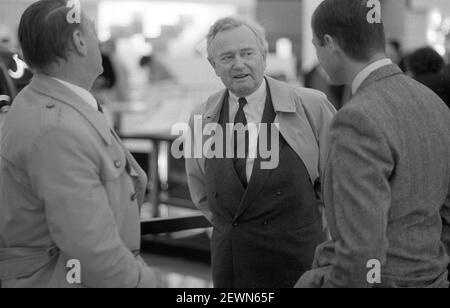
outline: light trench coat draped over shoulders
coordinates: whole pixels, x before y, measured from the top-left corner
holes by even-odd
[[[323,208],[321,193],[321,177],[328,153],[328,132],[331,121],[336,111],[323,93],[315,90],[297,87],[266,77],[271,94],[276,117],[274,123],[279,123],[280,133],[304,163],[308,171],[311,181],[315,186],[319,207]],[[209,220],[214,221],[206,199],[205,170],[206,157],[186,159],[186,166],[191,194],[193,201]],[[200,116],[203,128],[210,123],[218,123],[223,100],[226,92],[223,90],[211,96],[211,97],[193,113],[190,123],[191,130],[194,131],[194,118]],[[201,142],[205,143],[206,139],[195,136],[194,142]]]

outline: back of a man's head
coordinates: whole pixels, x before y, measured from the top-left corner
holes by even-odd
[[[74,31],[79,30],[83,31],[81,23],[71,22],[68,18],[72,8],[67,5],[68,0],[42,0],[34,3],[27,8],[21,18],[19,29],[19,41],[23,52],[24,58],[28,65],[35,70],[43,70],[47,68],[51,65],[61,60],[67,60],[69,52],[72,50],[72,39]]]
[[[312,26],[314,32],[320,44],[323,44],[324,36],[329,35],[334,38],[348,57],[355,61],[362,62],[366,62],[376,53],[384,52],[386,41],[383,23],[380,20],[375,22],[369,18],[372,8],[370,0],[325,0],[319,6],[313,15]]]
[[[431,47],[424,47],[418,49],[409,55],[406,60],[406,65],[407,69],[411,72],[413,76],[417,77],[423,75],[432,74],[436,74],[440,73],[443,68],[445,64],[443,57],[434,49]]]

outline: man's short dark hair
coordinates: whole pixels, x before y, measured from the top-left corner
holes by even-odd
[[[30,67],[37,70],[46,68],[50,65],[61,60],[67,60],[68,53],[72,48],[72,36],[75,30],[82,30],[81,24],[77,23],[69,23],[68,16],[73,8],[67,6],[67,0],[41,0],[30,5],[25,11],[21,18],[19,29],[19,39],[25,60]]]
[[[427,74],[435,74],[440,73],[443,68],[445,64],[443,57],[434,49],[431,47],[424,47],[418,49],[408,56],[406,60],[406,65],[408,70],[415,76]]]
[[[376,53],[385,51],[386,40],[383,23],[369,23],[368,16],[372,8],[368,6],[369,0],[325,0],[319,6],[313,14],[312,23],[313,30],[320,44],[324,45],[324,36],[329,35],[334,38],[345,53],[354,60],[363,62],[369,60]]]

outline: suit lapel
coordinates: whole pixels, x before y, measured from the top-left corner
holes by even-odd
[[[210,159],[207,159],[205,163],[205,169],[209,175],[207,177],[212,180],[215,186],[225,183],[228,185],[227,190],[232,192],[238,196],[242,196],[245,190],[235,170],[232,159],[228,158],[214,158]],[[205,125],[208,123],[214,123],[221,124],[223,128],[229,121],[228,91],[226,91],[221,97],[221,102],[215,103],[218,105],[210,105],[210,112],[206,111],[204,119],[207,121]],[[232,203],[230,202],[225,209],[232,218],[235,214],[238,211],[239,203]],[[225,146],[226,142],[226,136],[224,132],[222,141]],[[213,135],[213,140],[217,140],[217,135]],[[226,146],[222,148],[226,152]]]
[[[319,157],[319,149],[317,143],[306,144],[301,141],[308,140],[317,140],[312,129],[312,124],[309,119],[302,102],[303,97],[296,95],[292,95],[293,91],[289,86],[283,83],[267,77],[268,82],[272,95],[272,101],[276,114],[275,123],[279,123],[279,128],[280,134],[303,162],[307,168],[312,182],[314,182],[319,176],[317,168],[311,161],[310,157]]]
[[[273,169],[260,169],[262,159],[259,153],[259,140],[260,134],[258,137],[258,144],[257,157],[254,162],[252,174],[249,184],[245,192],[238,210],[233,220],[237,220],[248,208],[252,202],[259,193],[264,187],[267,180],[273,171]],[[274,121],[275,117],[275,113],[272,101],[271,91],[268,85],[267,96],[265,106],[261,123],[267,124],[269,129],[271,129],[271,125]],[[268,131],[268,136],[269,140],[268,145],[272,146],[272,140],[270,140],[270,131]],[[281,142],[278,148],[281,150]]]
[[[84,116],[89,123],[95,128],[108,146],[112,144],[112,137],[109,126],[104,115],[85,103],[82,98],[59,82],[50,77],[43,74],[36,74],[31,82],[31,86],[35,90],[46,96],[48,96],[70,106]]]

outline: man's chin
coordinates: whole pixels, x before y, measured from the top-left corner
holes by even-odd
[[[234,88],[230,91],[238,97],[245,97],[250,95],[254,92],[252,92],[250,87],[242,87],[238,88]]]

